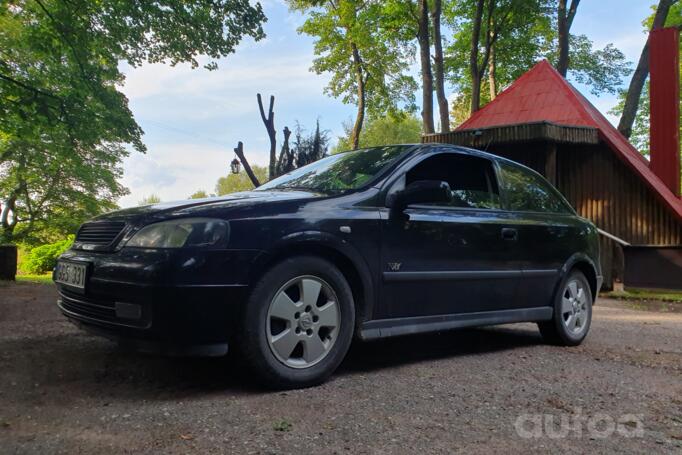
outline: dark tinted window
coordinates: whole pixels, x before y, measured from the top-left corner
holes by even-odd
[[[418,164],[406,174],[406,185],[418,180],[435,180],[447,182],[450,186],[453,197],[450,206],[466,208],[476,208],[495,209],[500,208],[499,190],[492,164],[489,160],[477,157],[452,153],[444,153],[426,159]]]
[[[571,211],[552,187],[542,178],[537,175],[522,168],[512,165],[504,163],[500,163],[501,167],[503,183],[505,187],[505,193],[509,206],[509,210],[518,211],[550,212],[557,213],[571,213]]]

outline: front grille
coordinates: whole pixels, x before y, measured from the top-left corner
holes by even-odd
[[[107,222],[101,221],[99,222],[91,222],[83,224],[80,228],[76,236],[76,242],[99,245],[108,245],[112,243],[125,227],[125,222]]]
[[[142,305],[142,313],[140,319],[131,319],[118,317],[116,313],[116,301],[111,299],[95,298],[89,296],[85,296],[63,289],[59,291],[60,298],[59,305],[67,312],[77,317],[81,317],[102,322],[133,327],[142,328],[148,327],[150,323],[150,314],[147,305]]]

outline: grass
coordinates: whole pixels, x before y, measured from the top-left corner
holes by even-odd
[[[602,293],[599,295],[602,297],[626,300],[647,301],[657,301],[678,303],[682,303],[682,292],[670,291],[661,291],[642,289],[630,289],[622,291],[614,291]]]
[[[45,284],[52,284],[52,276],[51,272],[46,274],[39,275],[27,274],[19,274],[15,277],[17,282],[23,282]]]
[[[288,432],[292,430],[293,426],[293,424],[285,419],[283,419],[278,421],[273,424],[273,429],[278,432]]]

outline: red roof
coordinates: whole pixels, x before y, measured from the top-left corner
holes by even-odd
[[[682,199],[677,198],[649,167],[649,163],[611,123],[577,90],[560,75],[547,61],[543,60],[523,75],[493,100],[460,125],[457,130],[477,129],[486,127],[519,124],[542,121],[547,121],[566,126],[588,126],[598,129],[600,137],[635,173],[641,177],[661,200],[682,220]]]

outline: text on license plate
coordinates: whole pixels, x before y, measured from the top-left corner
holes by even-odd
[[[55,274],[55,281],[67,285],[80,288],[84,288],[85,284],[86,270],[86,265],[60,261],[58,262]]]

